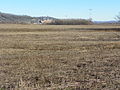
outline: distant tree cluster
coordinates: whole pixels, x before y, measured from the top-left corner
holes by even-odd
[[[46,23],[48,24],[57,25],[89,25],[94,23],[90,20],[82,19],[56,19],[58,20],[54,20],[50,23]]]
[[[51,17],[46,16],[48,17],[34,17],[23,15],[17,15],[5,13],[0,12],[0,23],[8,23],[23,24],[38,24],[53,25],[88,25],[93,24],[92,20],[88,19],[90,20],[82,19],[58,19]]]

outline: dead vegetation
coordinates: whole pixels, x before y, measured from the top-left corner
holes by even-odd
[[[120,32],[112,30],[112,31],[77,30],[73,29],[76,28],[112,28],[119,28],[119,26],[93,26],[95,25],[89,26],[50,26],[42,25],[44,26],[34,25],[0,25],[0,86],[1,90],[119,90],[120,86]],[[69,29],[72,28],[72,30]]]

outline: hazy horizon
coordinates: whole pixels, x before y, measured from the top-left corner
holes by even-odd
[[[5,0],[3,1],[1,0],[0,5],[0,11],[4,13],[8,13],[20,15],[26,15],[38,17],[41,16],[49,16],[57,18],[78,18],[87,19],[91,17],[92,17],[94,21],[109,21],[114,20],[115,16],[118,14],[120,7],[119,5],[120,1],[118,0],[99,0],[101,1],[95,0],[62,0],[33,0]]]

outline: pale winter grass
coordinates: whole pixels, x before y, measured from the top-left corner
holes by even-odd
[[[1,90],[119,90],[120,86],[120,31],[105,31],[79,30],[75,28],[119,28],[119,26],[98,26],[94,25],[90,26],[62,26],[30,25],[16,25],[10,24],[12,25],[1,24],[0,27],[0,86]]]

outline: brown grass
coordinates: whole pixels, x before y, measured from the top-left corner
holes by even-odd
[[[86,28],[120,28],[120,26],[99,26],[95,25],[81,26],[57,26],[51,25],[53,26],[39,25],[18,25],[10,24],[12,25],[4,24],[0,24],[0,86],[1,90],[119,90],[120,86],[120,32],[112,30],[113,31],[108,31],[80,30],[77,29]]]

